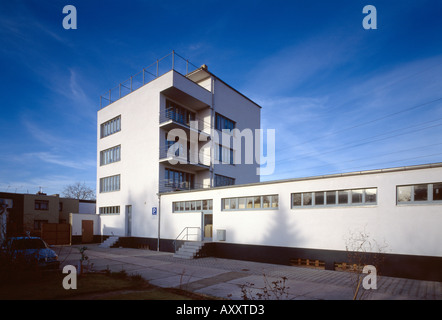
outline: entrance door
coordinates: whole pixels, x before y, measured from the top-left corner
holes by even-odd
[[[213,215],[210,213],[203,213],[203,241],[211,241],[213,237]]]
[[[93,242],[93,220],[82,220],[82,242],[85,243],[89,243]]]
[[[131,237],[132,229],[132,205],[126,205],[126,211],[125,209],[126,219],[126,235],[127,237]]]

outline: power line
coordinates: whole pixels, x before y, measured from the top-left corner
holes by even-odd
[[[402,133],[393,135],[379,139],[371,140],[370,139],[383,136],[389,134],[406,129],[419,126],[430,123],[436,122],[442,120],[442,118],[438,118],[438,119],[430,121],[425,122],[420,124],[409,127],[401,128],[367,138],[359,140],[359,141],[369,140],[365,142],[362,142],[351,145],[347,145],[340,147],[328,150],[318,153],[313,152],[305,154],[298,156],[290,157],[277,160],[273,163],[279,164],[287,161],[291,161],[306,158],[313,156],[318,156],[343,150],[346,150],[379,141],[385,140],[412,133],[437,127],[442,125],[442,123],[417,129]]]

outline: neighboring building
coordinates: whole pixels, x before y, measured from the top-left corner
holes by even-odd
[[[260,129],[260,106],[232,88],[211,73],[204,66],[184,75],[172,69],[145,84],[143,71],[143,85],[124,96],[120,96],[114,102],[109,91],[109,104],[98,111],[97,142],[97,212],[102,236],[119,236],[121,245],[134,246],[147,245],[152,249],[174,252],[176,240],[203,240],[208,253],[217,257],[243,259],[284,264],[309,260],[320,262],[327,269],[335,269],[335,263],[346,262],[351,234],[367,234],[370,240],[380,243],[385,264],[384,275],[395,275],[442,281],[442,253],[440,245],[442,241],[442,163],[266,182],[260,182],[257,172],[258,164],[236,164],[231,160],[240,153],[244,154],[243,146],[236,150],[230,143],[219,142],[216,138],[221,129]],[[188,136],[199,135],[197,142],[183,143],[174,139],[168,142],[166,136],[176,129],[182,129]],[[374,246],[369,252],[372,258],[379,253]],[[195,150],[205,155],[199,158],[195,154]],[[191,126],[191,121],[196,121],[196,126]]]
[[[52,195],[47,195],[42,193],[32,194],[21,194],[0,192],[0,199],[9,199],[13,201],[13,207],[8,209],[7,236],[22,235],[28,233],[37,236],[41,235],[42,226],[44,223],[61,224],[67,224],[70,220],[69,213],[95,213],[95,200],[90,201],[65,198],[61,198],[58,194]]]

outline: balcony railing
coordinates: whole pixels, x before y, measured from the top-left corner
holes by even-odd
[[[170,122],[183,126],[183,127],[197,130],[199,132],[204,132],[208,134],[210,133],[212,127],[210,123],[196,117],[190,119],[176,112],[166,110],[160,113],[160,120],[159,118],[160,125],[165,123]]]
[[[188,149],[185,155],[184,151],[184,147],[176,143],[176,144],[169,146],[165,146],[160,148],[159,157],[160,160],[168,160],[172,161],[171,164],[186,164],[203,166],[208,167],[210,166],[210,156],[206,155],[195,154]]]
[[[149,66],[144,68],[139,72],[134,75],[130,76],[130,78],[120,83],[115,87],[107,91],[107,92],[100,96],[100,109],[101,109],[116,101],[137,89],[163,75],[171,70],[174,70],[184,75],[192,72],[199,68],[178,54],[174,51],[173,51]]]
[[[194,190],[208,188],[211,186],[209,184],[193,183],[195,182],[185,181],[179,182],[171,180],[163,179],[165,180],[160,180],[159,185],[159,191],[162,192],[172,192],[179,191]]]

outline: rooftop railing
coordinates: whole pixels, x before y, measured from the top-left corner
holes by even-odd
[[[100,109],[101,109],[120,99],[130,93],[136,90],[166,73],[172,70],[174,70],[182,74],[186,75],[190,72],[192,72],[199,68],[178,54],[174,50],[172,52],[160,59],[157,59],[154,63],[149,66],[144,68],[139,72],[134,75],[130,76],[130,78],[118,84],[116,87],[112,88],[102,95],[100,97]]]

